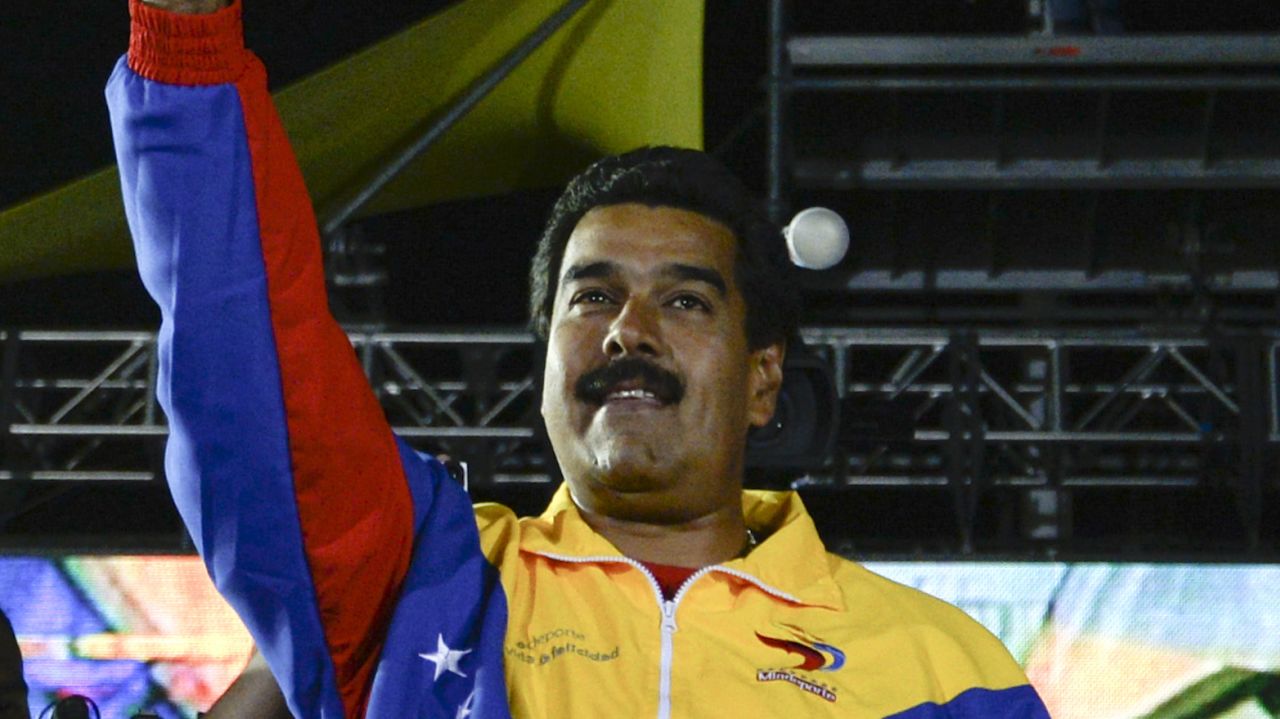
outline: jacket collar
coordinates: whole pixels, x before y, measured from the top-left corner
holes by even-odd
[[[832,562],[799,496],[794,492],[746,490],[741,498],[746,525],[764,540],[746,557],[731,560],[719,566],[745,574],[762,584],[795,597],[802,603],[843,610],[842,594],[832,574]],[[524,530],[521,534],[521,550],[546,555],[580,558],[623,559],[622,553],[584,521],[565,484],[562,484],[541,516],[524,520]]]

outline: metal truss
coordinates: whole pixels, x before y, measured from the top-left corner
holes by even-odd
[[[805,477],[802,486],[934,486],[951,488],[964,549],[971,549],[978,502],[985,491],[999,486],[1021,488],[1032,496],[1060,498],[1074,488],[1195,488],[1214,483],[1229,486],[1252,545],[1261,531],[1263,493],[1280,485],[1280,414],[1276,370],[1280,344],[1274,336],[1246,335],[1210,338],[1164,337],[1117,331],[1061,334],[1026,332],[863,331],[811,329],[805,337],[831,362],[842,394],[845,427],[829,473]]]
[[[1089,332],[872,330],[814,328],[803,332],[810,349],[831,363],[844,415],[837,450],[823,469],[797,480],[797,486],[836,491],[861,487],[930,487],[951,492],[964,545],[968,549],[983,494],[998,489],[1045,494],[1087,489],[1184,489],[1210,485],[1228,487],[1236,498],[1239,515],[1255,544],[1263,521],[1262,496],[1280,487],[1280,396],[1277,384],[1280,336],[1270,332],[1187,338],[1114,331]],[[0,481],[151,481],[159,478],[166,423],[155,402],[156,336],[148,332],[22,331],[4,333],[0,402]],[[350,340],[395,431],[417,447],[468,461],[473,484],[484,488],[551,483],[559,475],[541,434],[536,384],[541,358],[532,338],[523,332],[387,333],[352,332]]]
[[[931,293],[943,291],[1060,297],[1065,310],[1094,291],[1161,297],[1127,310],[1158,315],[1165,296],[1186,297],[1242,315],[1280,281],[1270,250],[1272,230],[1240,221],[1237,201],[1248,195],[1260,218],[1280,187],[1280,146],[1268,139],[1280,96],[1280,34],[1055,34],[1047,3],[1028,2],[1027,17],[1043,20],[1025,34],[952,35],[799,34],[788,0],[769,1],[766,148],[767,205],[774,220],[784,225],[792,212],[813,203],[833,208],[851,221],[855,243],[851,257],[820,281],[831,291],[884,303],[894,323],[907,323],[905,309],[929,306]],[[1094,310],[1084,300],[1079,311],[1092,326],[1114,324],[1114,317]],[[988,323],[1011,310],[981,308],[960,321]],[[832,314],[823,322],[865,321],[866,316]],[[1146,255],[1126,254],[1129,246],[1150,248]],[[950,249],[971,248],[963,257]]]
[[[154,333],[107,331],[23,331],[0,334],[4,348],[0,414],[4,451],[0,466],[0,479],[147,481],[160,475],[159,450],[168,428],[155,400],[157,357]],[[523,333],[352,333],[349,338],[395,432],[419,447],[468,460],[473,474],[502,483],[513,473],[522,481],[550,482],[536,430],[533,338]]]
[[[1277,342],[1270,339],[1267,369],[1270,392],[1254,385],[1248,397],[1241,397],[1243,365],[1256,358],[1243,356],[1257,338],[1229,338],[1217,343],[1205,339],[1146,337],[1134,333],[1100,332],[1058,335],[1036,332],[949,333],[923,330],[839,330],[808,330],[805,338],[831,361],[848,407],[871,406],[876,416],[891,408],[896,426],[910,429],[875,432],[869,437],[928,444],[954,441],[958,436],[949,413],[963,410],[981,419],[975,431],[987,442],[999,443],[1002,455],[1015,451],[1025,455],[1001,474],[1014,483],[1051,473],[1041,461],[1025,456],[1029,447],[1071,446],[1145,448],[1197,447],[1234,437],[1247,413],[1241,403],[1265,402],[1265,441],[1279,442],[1274,391]],[[920,458],[910,463],[881,461],[887,445],[880,445],[874,454],[858,455],[846,479],[859,482],[940,481],[945,473],[928,474],[927,468],[941,462]],[[1129,483],[1146,481],[1133,464],[1122,466],[1078,461],[1065,464],[1059,478],[1066,483]]]
[[[781,214],[789,187],[899,189],[1016,189],[1039,188],[1104,189],[1139,187],[1198,188],[1275,187],[1280,180],[1280,158],[1256,143],[1231,146],[1221,131],[1236,111],[1221,105],[1233,93],[1274,93],[1280,85],[1273,73],[1280,60],[1277,34],[1053,36],[1051,28],[1021,36],[945,36],[791,35],[784,0],[770,3],[769,142],[769,196],[775,212]],[[1196,108],[1156,152],[1134,149],[1129,113],[1117,107],[1117,95],[1182,93],[1184,107]],[[987,115],[984,122],[944,130],[934,126],[923,138],[913,136],[902,120],[923,110],[904,110],[901,99],[962,95]],[[855,150],[831,139],[824,123],[803,128],[797,101],[818,94],[842,109],[833,116],[821,115],[828,124],[840,118],[867,125]],[[1028,99],[1051,103],[1055,111],[1039,113],[1057,117],[1083,102],[1093,105],[1090,120],[1071,130],[1060,127],[1021,139]],[[873,114],[890,119],[887,125],[848,117],[852,107],[832,98],[888,98]],[[813,135],[817,142],[803,147],[805,135]]]
[[[531,336],[522,332],[470,332],[466,333],[351,333],[350,337],[374,389],[396,433],[425,450],[448,454],[467,463],[471,479],[479,483],[547,483],[559,477],[541,434],[536,385],[541,364]]]
[[[4,333],[0,394],[0,425],[3,429],[3,459],[0,463],[0,479],[145,481],[155,478],[159,467],[157,449],[167,430],[155,400],[156,342],[154,333],[130,332],[29,331]]]

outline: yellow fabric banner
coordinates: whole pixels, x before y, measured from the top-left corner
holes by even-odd
[[[636,2],[598,0],[587,5],[371,202],[362,214],[374,214],[444,201],[557,185],[594,158],[648,144],[702,147],[702,47],[704,8],[699,0]],[[464,90],[562,5],[564,0],[466,0],[277,93],[276,100],[321,219],[431,124]],[[0,281],[121,267],[132,263],[115,168],[107,168],[0,213]]]

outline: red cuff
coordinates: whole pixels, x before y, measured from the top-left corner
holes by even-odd
[[[214,13],[204,14],[182,14],[170,12],[144,3],[140,0],[130,0],[131,34],[128,55],[128,65],[133,71],[146,78],[167,84],[188,85],[208,85],[234,82],[242,75],[248,57],[243,41],[240,0],[233,0],[232,4]]]

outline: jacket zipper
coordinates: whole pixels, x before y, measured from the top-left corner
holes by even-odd
[[[641,569],[648,575],[657,592],[657,596],[663,612],[663,621],[661,627],[661,654],[658,719],[671,719],[671,677],[673,661],[673,635],[678,629],[675,618],[678,607],[690,586],[698,579],[714,570],[715,566],[703,567],[692,574],[683,582],[671,600],[666,600],[656,579],[646,566],[640,565]]]
[[[679,605],[692,584],[703,576],[712,572],[719,572],[739,578],[752,584],[768,594],[793,603],[801,603],[794,596],[765,584],[745,572],[717,565],[703,567],[692,574],[682,583],[671,600],[666,600],[660,584],[650,570],[638,561],[627,557],[605,555],[601,556],[577,557],[544,552],[536,552],[542,556],[569,563],[625,563],[639,569],[648,579],[662,613],[661,630],[660,677],[659,690],[658,719],[671,719],[671,676],[673,660],[673,637],[678,628],[675,617]]]

